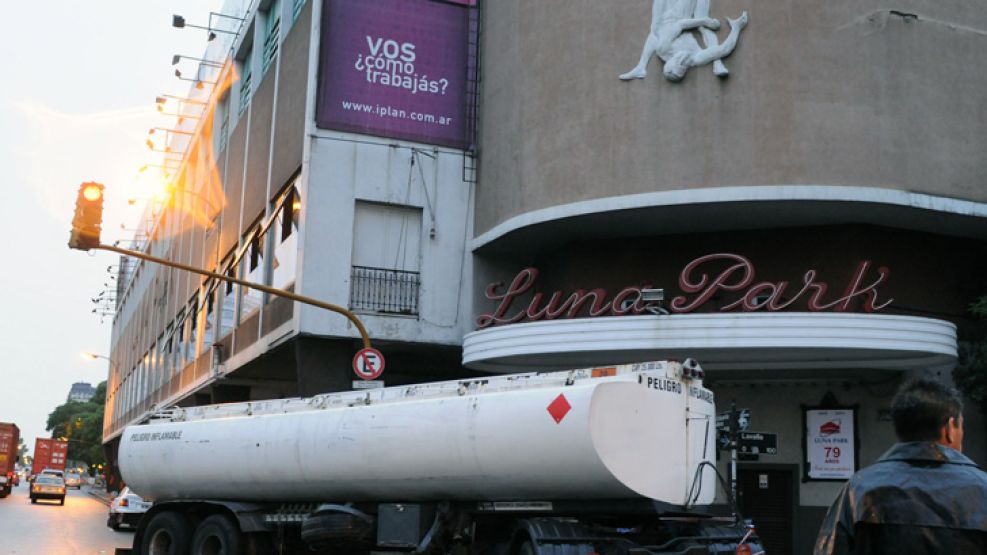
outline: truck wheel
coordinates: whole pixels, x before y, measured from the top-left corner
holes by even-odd
[[[192,539],[191,555],[240,555],[241,534],[237,525],[225,516],[217,514],[207,518],[199,524]]]
[[[140,546],[142,555],[188,555],[191,533],[191,527],[188,521],[184,516],[173,511],[165,511],[155,515],[149,523],[144,533]]]
[[[537,551],[535,547],[533,542],[529,539],[520,544],[517,550],[517,555],[536,555]]]

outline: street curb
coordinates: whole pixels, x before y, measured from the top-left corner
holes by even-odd
[[[112,500],[112,496],[108,492],[96,490],[90,488],[86,490],[89,494],[108,507],[110,506]]]

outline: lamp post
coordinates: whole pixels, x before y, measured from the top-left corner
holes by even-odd
[[[95,361],[96,359],[101,358],[108,361],[110,365],[115,367],[116,365],[114,361],[108,357],[104,355],[97,354],[89,352],[84,352],[80,354],[84,359],[91,360]]]
[[[205,204],[208,217],[213,218],[219,214],[221,208],[216,206],[210,199],[198,192],[183,187],[179,188],[171,187],[165,192],[164,198],[152,197],[148,198],[132,197],[127,199],[128,205],[135,205],[138,201],[142,200],[164,205],[166,207],[174,207],[174,201],[170,198],[179,194],[183,194],[201,201]],[[210,224],[209,229],[213,226]]]
[[[108,357],[104,355],[97,354],[89,352],[84,352],[80,354],[84,359],[94,361],[97,359],[102,359],[106,360],[109,364],[112,373],[117,373],[118,367],[115,361]]]

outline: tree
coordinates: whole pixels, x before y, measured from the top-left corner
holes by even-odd
[[[86,402],[68,401],[57,407],[49,414],[45,430],[52,432],[53,437],[65,437],[69,443],[67,458],[84,462],[90,466],[105,463],[102,447],[102,433],[106,386],[105,381],[97,385],[95,396]]]
[[[977,335],[967,344],[961,346],[958,365],[953,373],[953,378],[961,392],[977,406],[983,414],[987,414],[987,337],[982,326]],[[987,319],[987,296],[983,296],[971,305],[969,309],[972,313],[982,320]]]
[[[17,453],[16,460],[19,462],[23,463],[25,455],[28,449],[25,443],[23,438],[19,438],[18,443]]]

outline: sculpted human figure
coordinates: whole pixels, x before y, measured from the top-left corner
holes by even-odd
[[[748,17],[746,10],[738,19],[728,19],[731,31],[723,43],[718,43],[714,31],[720,28],[720,22],[709,17],[709,0],[653,0],[651,27],[638,63],[634,69],[619,76],[621,80],[640,79],[647,75],[647,64],[653,54],[664,61],[663,75],[670,81],[679,81],[684,77],[689,68],[714,62],[714,74],[725,77],[729,72],[720,60],[732,53],[736,46],[740,31],[747,25]],[[702,48],[691,30],[699,30],[707,47]]]

